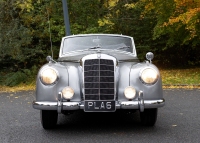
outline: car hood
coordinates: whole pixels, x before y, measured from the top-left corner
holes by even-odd
[[[77,51],[66,54],[61,57],[58,58],[58,61],[62,62],[63,61],[77,61],[77,62],[85,56],[91,54],[106,54],[114,57],[119,61],[137,61],[139,62],[138,58],[136,58],[138,57],[129,52],[118,50],[87,50],[85,51]]]

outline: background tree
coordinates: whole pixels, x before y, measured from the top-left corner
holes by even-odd
[[[199,47],[200,43],[200,37],[199,33],[200,25],[199,18],[200,20],[200,0],[164,0],[166,1],[159,0],[155,0],[151,1],[145,0],[146,6],[144,10],[145,14],[153,11],[153,12],[157,14],[157,23],[154,28],[153,39],[158,39],[166,42],[164,47],[160,47],[160,55],[162,55],[161,60],[166,62],[165,64],[177,66],[183,66],[200,65],[200,59],[199,57],[200,51]]]
[[[135,42],[139,59],[144,60],[146,52],[153,51],[155,55],[154,63],[160,67],[178,67],[199,66],[200,64],[200,10],[200,0],[112,0],[68,0],[69,15],[71,30],[71,34],[100,33],[110,33],[128,35],[134,37]],[[50,31],[51,31],[52,42],[54,54],[54,59],[58,59],[58,54],[61,38],[65,35],[65,31],[62,5],[62,1],[48,0],[0,0],[0,59],[1,69],[0,84],[8,85],[12,86],[21,83],[33,80],[39,68],[46,62],[45,57],[51,54]]]

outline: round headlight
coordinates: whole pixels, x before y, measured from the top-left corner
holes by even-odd
[[[157,71],[152,68],[147,68],[143,70],[142,71],[140,77],[143,83],[148,84],[153,84],[157,82],[159,76]]]
[[[45,68],[47,69],[44,69],[41,73],[40,77],[42,82],[43,83],[47,85],[51,85],[51,84],[55,83],[58,77],[57,73],[54,69],[50,68]]]
[[[62,94],[65,99],[71,99],[72,98],[74,94],[74,90],[70,87],[66,87],[62,90]]]
[[[124,91],[124,94],[127,99],[133,99],[136,95],[136,90],[132,87],[131,86],[127,87]]]

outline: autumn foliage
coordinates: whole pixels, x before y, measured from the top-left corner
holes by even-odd
[[[155,58],[153,62],[160,67],[179,67],[200,66],[200,0],[67,0],[68,4],[71,32],[73,34],[98,33],[112,33],[133,36],[135,41],[138,56],[141,61],[145,59],[146,52],[151,51],[155,54]],[[20,82],[26,82],[26,79],[36,74],[38,68],[46,62],[44,58],[48,55],[51,55],[50,46],[50,30],[52,35],[52,40],[54,55],[54,59],[58,59],[58,54],[61,38],[65,35],[65,31],[62,6],[62,1],[48,0],[0,0],[0,54],[1,74],[0,83],[5,83],[9,85],[9,81],[12,81],[11,77],[17,80],[20,76]]]

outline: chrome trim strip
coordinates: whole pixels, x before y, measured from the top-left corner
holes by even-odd
[[[58,106],[59,108],[58,102],[42,102],[34,101],[33,104],[33,108],[41,110],[57,110],[59,113]],[[80,109],[80,102],[62,102],[62,110],[76,110]]]
[[[41,102],[33,101],[33,108],[43,110],[57,110],[57,102]]]
[[[33,108],[41,110],[57,110],[58,112],[58,102],[45,102],[33,101]],[[140,105],[139,107],[140,102],[138,101],[126,101],[120,102],[116,101],[115,109],[139,109],[140,111]],[[73,110],[84,109],[84,102],[62,102],[62,110]],[[158,100],[144,100],[144,109],[152,108],[156,108],[163,107],[165,105],[165,101],[164,99],[160,99]]]
[[[139,98],[138,96],[139,103],[138,101],[140,112],[144,112],[144,102],[143,95],[143,91],[139,91]]]
[[[80,102],[63,102],[63,108],[62,106],[63,110],[76,110],[80,109]]]
[[[63,102],[62,101],[63,97],[62,99],[62,93],[60,92],[59,91],[57,104],[58,105],[57,112],[60,114],[62,110]]]
[[[139,109],[139,105],[138,101],[123,101],[125,102],[121,102],[120,107],[122,109]]]
[[[161,100],[144,100],[144,109],[152,108],[156,108],[163,107],[165,104],[165,100],[163,99],[159,99]],[[139,106],[140,108],[139,103],[141,102],[137,101],[124,101],[126,102],[121,102],[121,109],[140,109]]]

